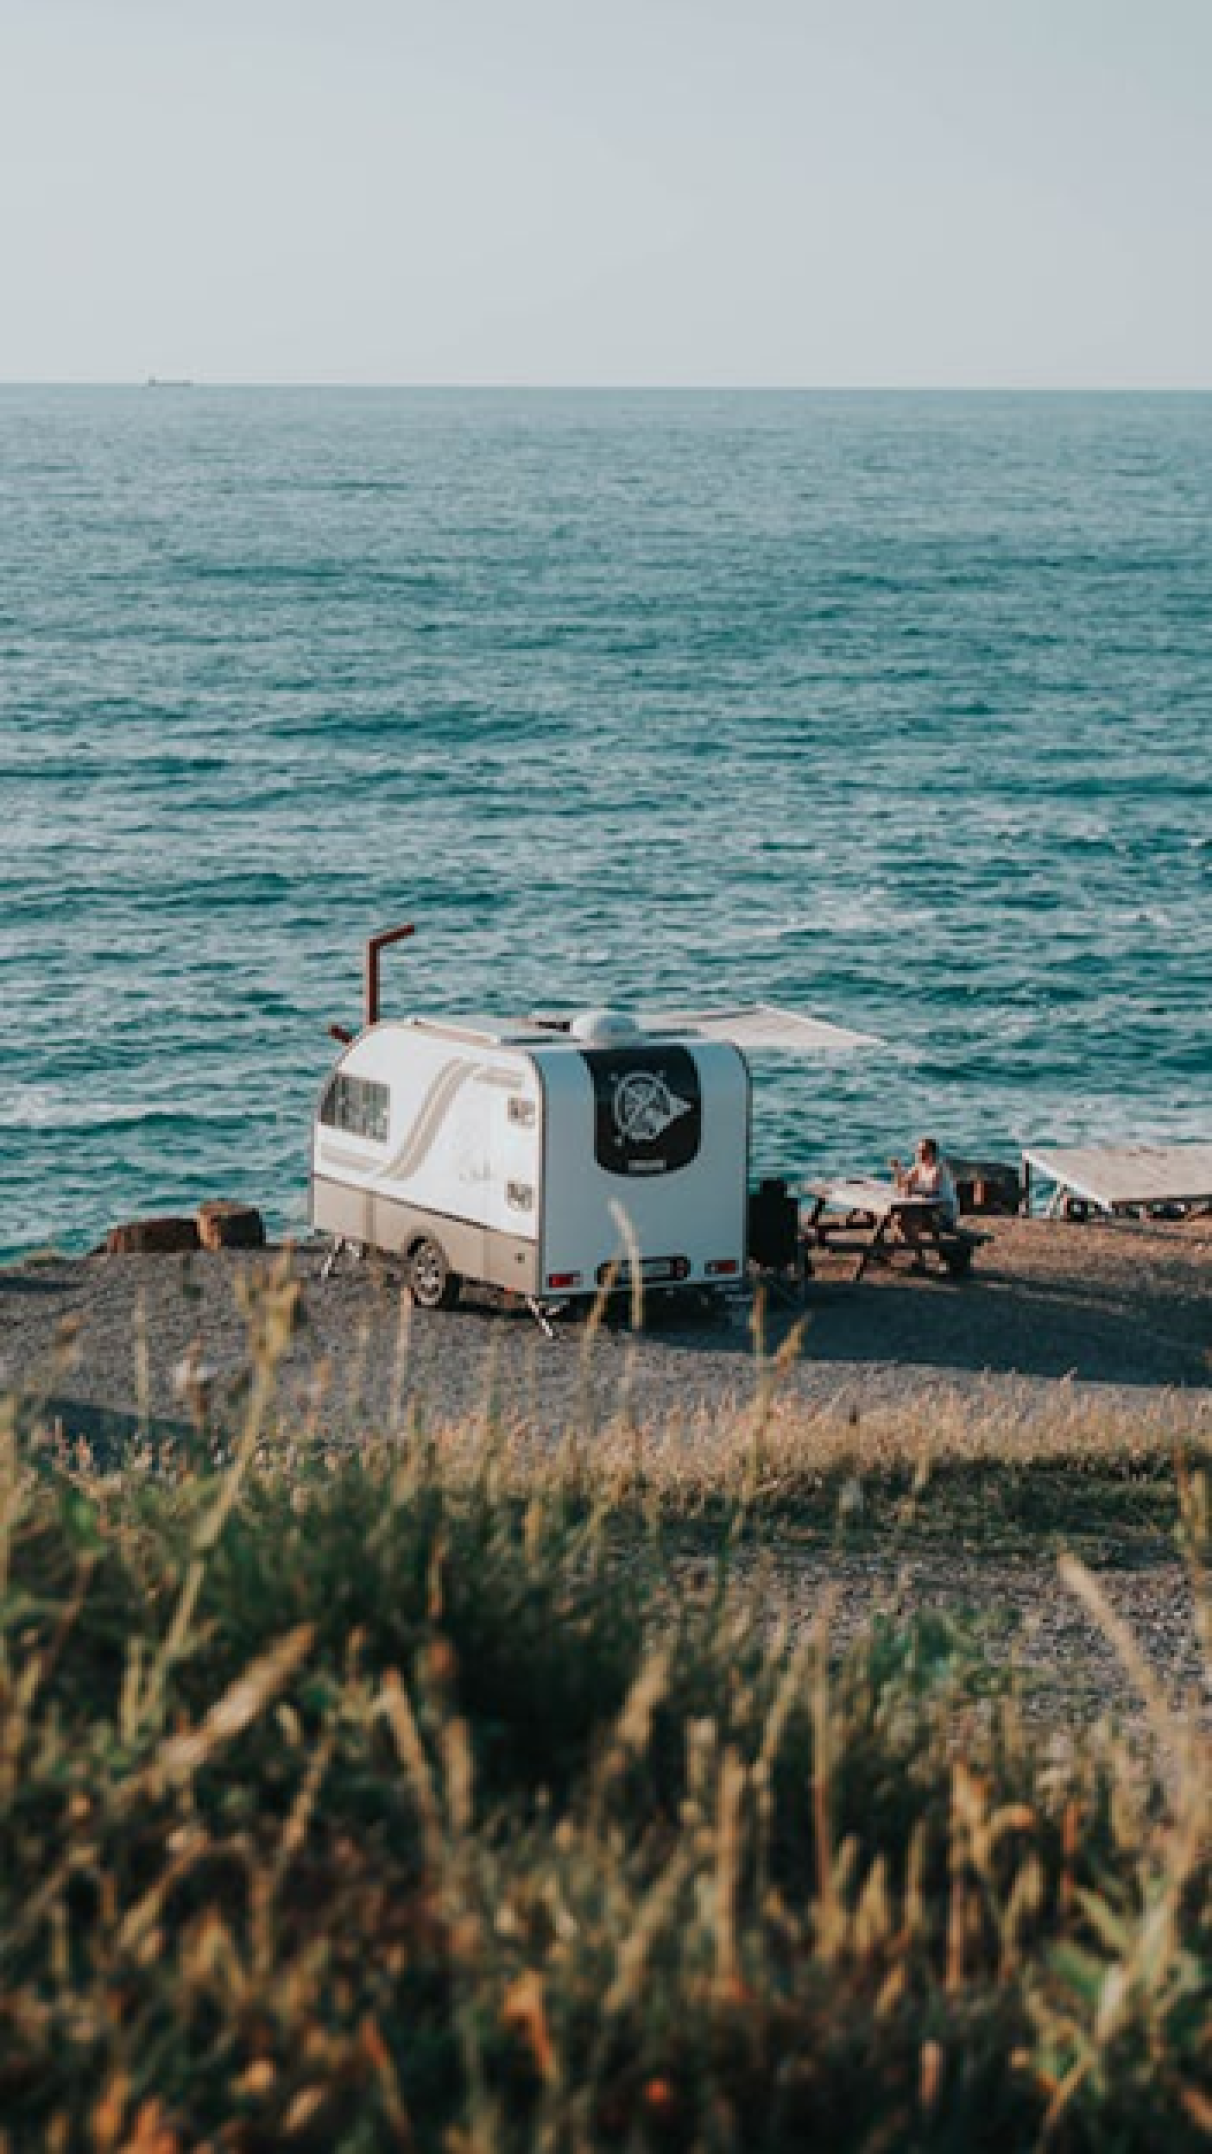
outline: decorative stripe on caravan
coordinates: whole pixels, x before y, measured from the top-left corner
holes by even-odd
[[[332,1143],[325,1131],[320,1132],[320,1166],[323,1171],[332,1168],[348,1170],[369,1180],[377,1172],[377,1163],[366,1156],[350,1152]]]
[[[468,1063],[447,1064],[439,1073],[426,1094],[413,1127],[401,1148],[381,1172],[383,1179],[407,1180],[415,1174],[431,1150],[454,1099],[469,1079],[480,1074],[481,1066]]]

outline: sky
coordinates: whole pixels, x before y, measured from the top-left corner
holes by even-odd
[[[159,374],[232,382],[979,387],[1212,387],[1212,0],[0,0],[0,380],[123,381]]]

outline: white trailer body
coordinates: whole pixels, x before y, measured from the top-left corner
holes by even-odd
[[[541,1300],[594,1296],[611,1275],[625,1282],[634,1250],[648,1285],[724,1286],[739,1279],[745,1267],[750,1100],[749,1067],[737,1046],[723,1039],[588,1026],[580,1037],[538,1025],[415,1017],[373,1024],[346,1047],[325,1087],[312,1137],[312,1225],[337,1237],[409,1255],[436,1242],[451,1273]]]

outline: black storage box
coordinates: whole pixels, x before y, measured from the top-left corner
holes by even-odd
[[[796,1266],[798,1259],[799,1227],[799,1205],[783,1178],[762,1179],[756,1190],[751,1190],[748,1199],[748,1252],[750,1260],[764,1270],[783,1270]]]

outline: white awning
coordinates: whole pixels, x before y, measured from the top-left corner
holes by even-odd
[[[849,1052],[882,1044],[875,1036],[848,1029],[823,1020],[763,1002],[701,1009],[688,1008],[639,1011],[638,1020],[648,1031],[673,1033],[686,1032],[728,1042],[745,1051],[773,1051],[812,1056]]]
[[[1049,1149],[1023,1148],[1023,1161],[1051,1181],[1106,1210],[1125,1205],[1212,1200],[1212,1142],[1185,1142],[1167,1145],[1140,1143]]]

